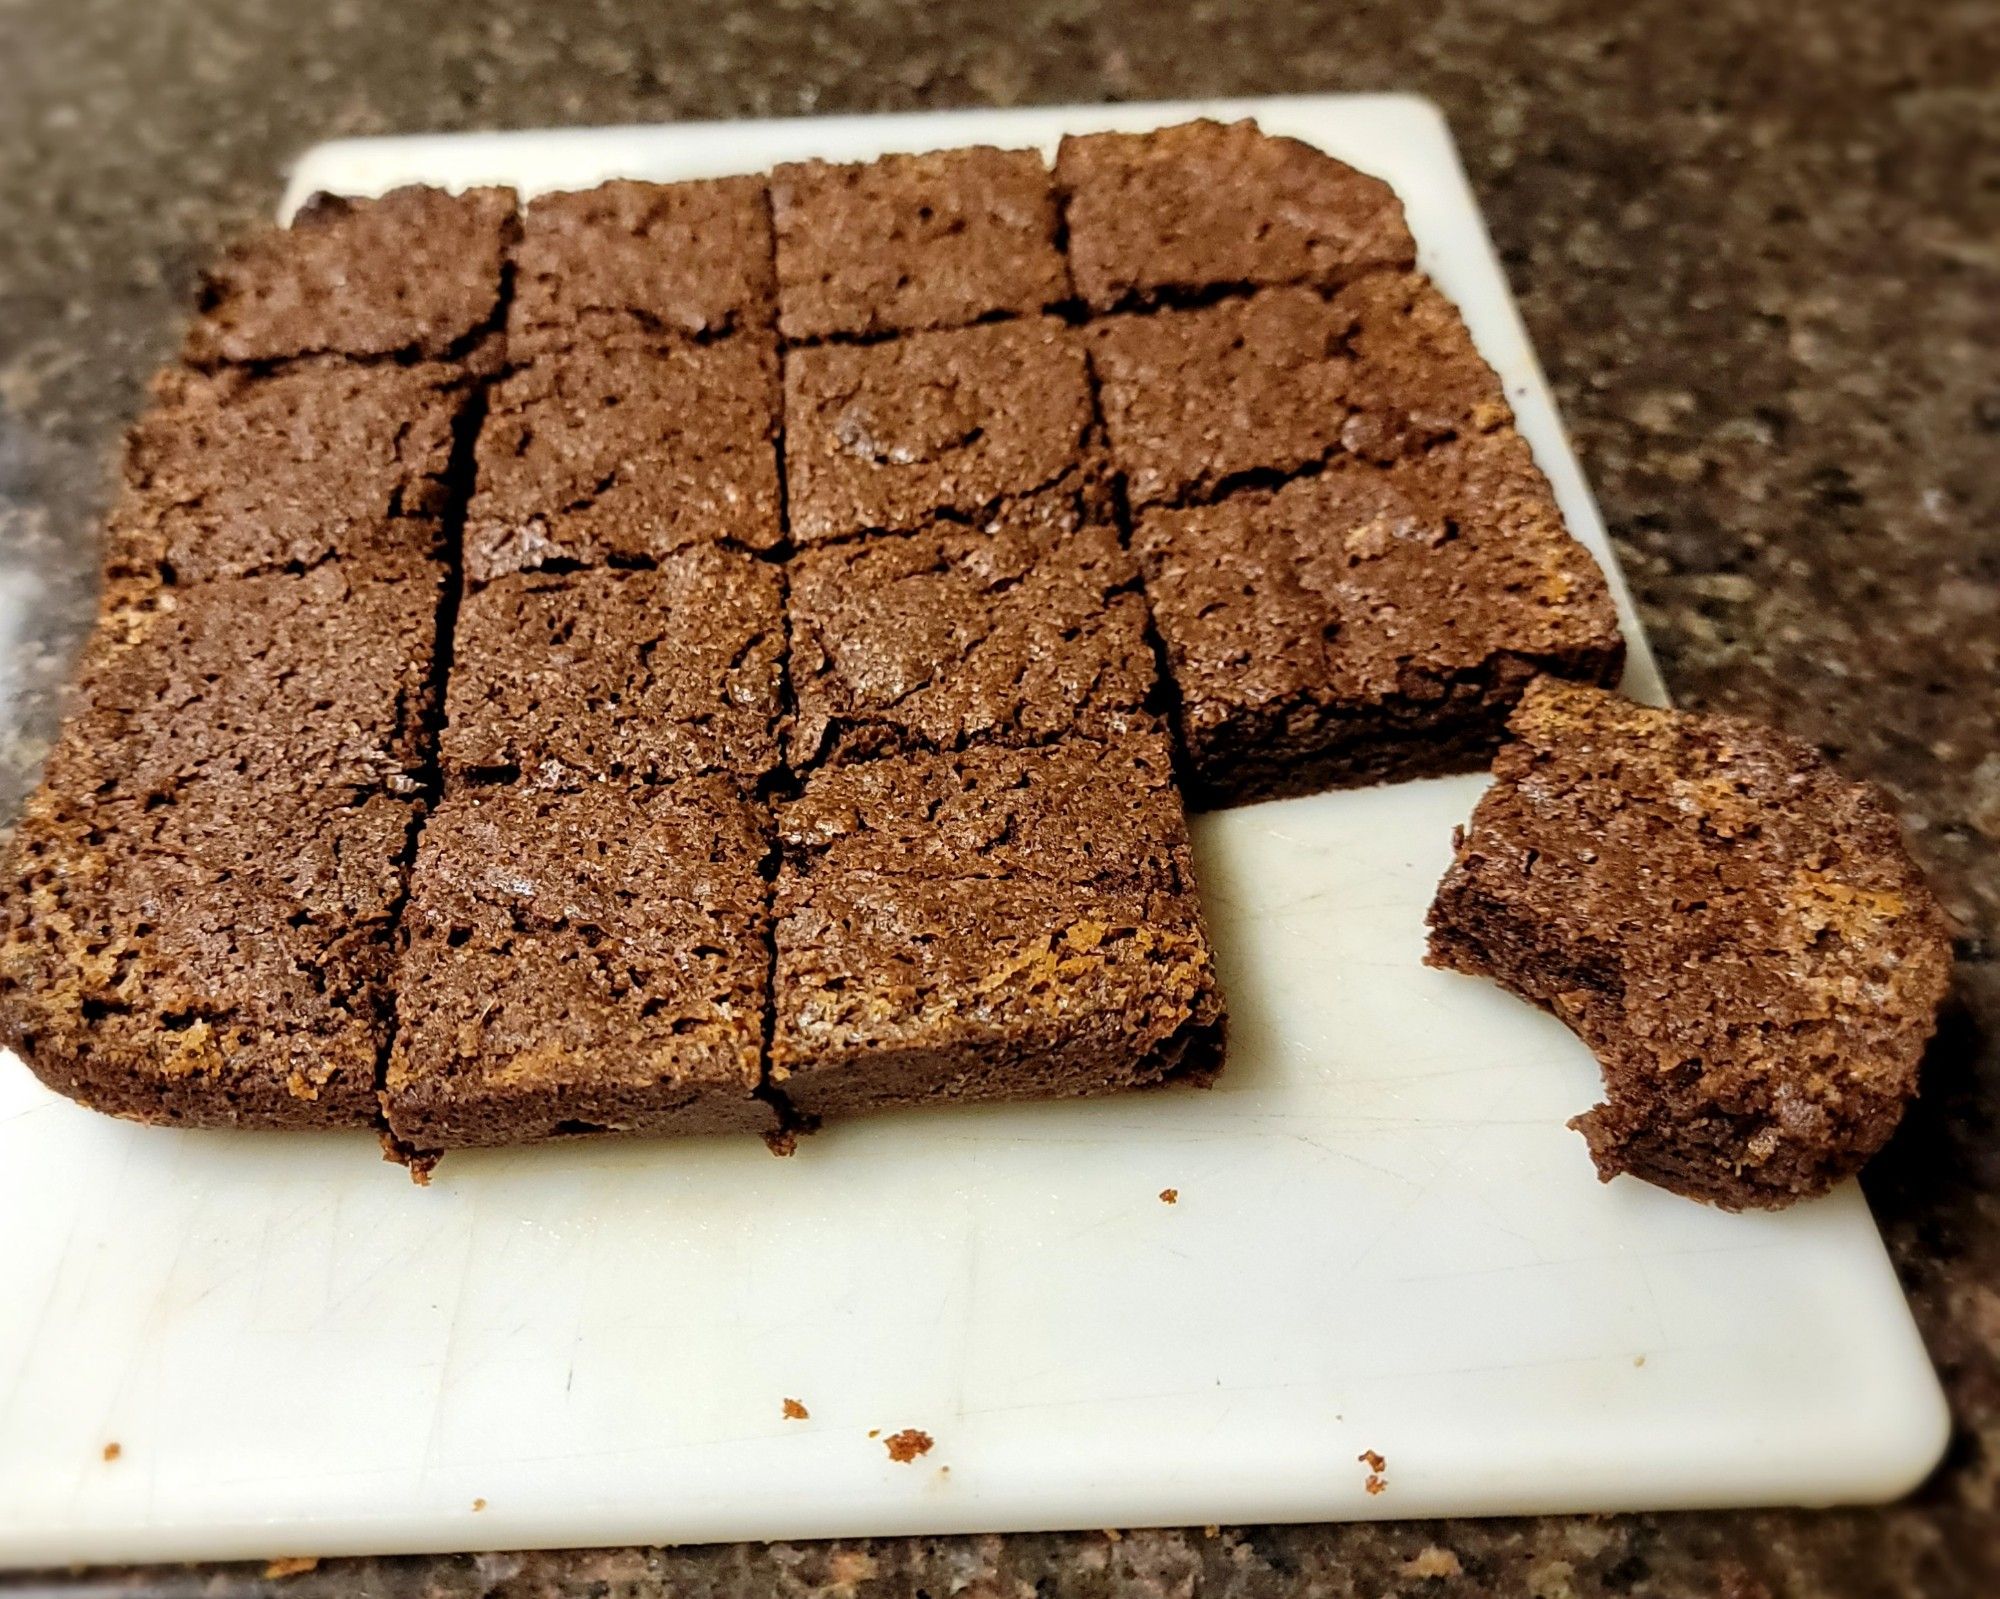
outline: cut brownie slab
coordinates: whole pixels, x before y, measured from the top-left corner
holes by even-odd
[[[739,331],[770,328],[775,308],[772,233],[764,184],[760,178],[736,177],[668,184],[616,180],[589,190],[540,195],[524,211],[507,324],[511,357],[607,341],[709,339]]]
[[[657,569],[509,575],[467,596],[459,612],[442,747],[449,768],[490,775],[511,771],[530,783],[561,786],[599,779],[662,781],[699,773],[727,773],[752,783],[778,766],[784,624],[781,580],[775,567],[738,551],[702,545],[665,559]]]
[[[1070,266],[1080,293],[1095,310],[1259,285],[1308,284],[1332,288],[1373,270],[1411,266],[1415,250],[1399,203],[1388,185],[1298,140],[1264,135],[1253,122],[1198,121],[1141,134],[1103,133],[1063,138],[1054,171],[1065,202]]]
[[[477,446],[477,481],[464,532],[464,573],[473,583],[550,565],[643,564],[696,544],[729,542],[760,551],[778,544],[782,532],[776,453],[776,355],[760,341],[746,337],[674,349],[582,345],[538,358],[495,385]]]
[[[1576,1120],[1603,1178],[1623,1172],[1727,1208],[1778,1207],[1831,1188],[1885,1143],[1916,1087],[1919,1060],[1950,980],[1950,928],[1904,847],[1894,815],[1874,788],[1841,779],[1816,750],[1756,723],[1641,707],[1609,693],[1542,680],[1529,690],[1511,724],[1518,741],[1504,748],[1431,910],[1431,963],[1487,976],[1563,1018],[1603,1063],[1606,1102]]]
[[[790,567],[791,676],[798,711],[789,753],[795,767],[809,766],[826,754],[859,755],[899,748],[953,749],[984,741],[1032,746],[1071,732],[1101,737],[1145,723],[1156,670],[1135,570],[1112,527],[1092,520],[1076,494],[1055,493],[1024,500],[976,528],[942,522],[906,535],[885,535],[804,551]]]
[[[1187,835],[1164,737],[1147,732],[1100,743],[1071,739],[1033,752],[987,747],[946,755],[901,756],[822,768],[778,818],[783,854],[777,897],[772,1081],[801,1111],[818,1116],[940,1102],[1101,1094],[1213,1068],[1220,1060],[1222,1005],[1191,876]]]
[[[196,365],[273,362],[317,354],[438,359],[460,356],[498,326],[506,253],[516,225],[514,192],[490,187],[454,195],[432,188],[408,186],[371,200],[318,196],[285,228],[266,228],[240,242],[204,279],[200,314],[189,333],[185,354]]]
[[[1245,475],[1291,473],[1337,451],[1348,416],[1352,360],[1345,341],[1351,320],[1310,289],[1282,288],[1209,307],[1108,318],[1087,328],[1113,464],[1122,472],[1134,508],[1210,496]]]
[[[867,164],[804,163],[778,166],[773,175],[771,193],[776,229],[781,333],[796,340],[963,326],[1000,314],[1041,312],[1068,298],[1071,287],[1057,243],[1058,219],[1049,173],[1038,153],[975,147],[920,155],[891,155]]]
[[[49,1087],[101,1111],[145,1121],[207,1126],[331,1126],[368,1124],[375,1117],[375,1071],[388,1034],[392,934],[413,810],[381,794],[349,803],[281,786],[221,781],[197,785],[164,804],[100,800],[47,786],[32,802],[10,845],[5,877],[12,888],[0,917],[0,1031]]]
[[[1424,456],[1385,467],[1349,458],[1273,492],[1243,491],[1213,505],[1147,512],[1133,538],[1173,683],[1195,797],[1220,804],[1466,769],[1485,764],[1525,683],[1538,671],[1608,682],[1622,663],[1622,643],[1610,594],[1590,554],[1571,538],[1526,445],[1511,430],[1442,444]]]
[[[432,704],[437,612],[445,578],[440,566],[417,560],[396,573],[385,566],[359,575],[332,561],[305,572],[220,580],[187,588],[113,589],[80,671],[77,708],[49,766],[66,793],[157,802],[196,782],[240,783],[250,788],[414,792],[430,757],[423,722]]]
[[[768,885],[760,871],[767,854],[763,810],[722,779],[692,779],[656,790],[601,784],[566,794],[498,788],[465,789],[449,797],[424,827],[404,922],[407,946],[398,975],[401,1010],[383,1098],[392,1132],[417,1150],[510,1143],[585,1132],[688,1133],[777,1127],[772,1105],[758,1097],[762,1024],[768,985]]]
[[[171,369],[155,383],[156,406],[136,424],[127,442],[125,490],[109,527],[109,575],[192,582],[308,568],[332,556],[362,568],[438,556],[457,424],[468,403],[468,388],[452,368],[309,361],[266,375],[235,368],[213,375]]]
[[[1076,476],[1088,459],[1093,413],[1084,355],[1076,334],[1055,318],[1039,317],[950,331],[921,333],[881,344],[794,349],[785,358],[785,451],[792,537],[803,546],[871,530],[907,531],[943,516],[972,522],[1005,503]]]

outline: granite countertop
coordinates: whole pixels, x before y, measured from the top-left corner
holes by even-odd
[[[250,1568],[0,1579],[70,1593],[489,1595],[1133,1595],[1872,1596],[2000,1593],[2000,1013],[2000,739],[2000,69],[2000,27],[1980,0],[1908,9],[1867,0],[1450,4],[1426,6],[954,0],[750,0],[742,5],[332,0],[307,8],[244,0],[5,0],[0,18],[0,815],[13,815],[48,744],[60,685],[88,619],[112,449],[150,368],[172,351],[196,267],[230,231],[270,211],[288,155],[337,134],[1297,91],[1415,89],[1446,110],[1676,695],[1685,704],[1757,714],[1827,746],[1846,769],[1887,785],[1962,932],[1958,992],[1927,1070],[1927,1094],[1866,1184],[1951,1399],[1958,1431],[1946,1465],[1914,1499],[1890,1509],[1203,1530],[336,1562],[281,1578]]]

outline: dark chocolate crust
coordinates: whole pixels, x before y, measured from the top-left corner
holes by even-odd
[[[792,341],[957,327],[1002,315],[1039,313],[1070,298],[1069,277],[1057,242],[1059,219],[1048,171],[1037,152],[974,147],[916,155],[890,155],[863,165],[813,161],[779,166],[772,175],[771,198],[776,230],[781,333]]]
[[[1473,813],[1430,913],[1430,963],[1490,977],[1564,1019],[1603,1064],[1606,1101],[1575,1120],[1604,1179],[1623,1172],[1725,1208],[1777,1208],[1826,1191],[1883,1146],[1916,1089],[1919,1062],[1950,980],[1951,930],[1906,849],[1892,812],[1875,788],[1842,779],[1816,750],[1759,724],[1642,707],[1609,693],[1542,678],[1523,697],[1489,790]]]
[[[768,329],[775,314],[772,233],[765,187],[760,178],[737,177],[667,184],[618,180],[588,190],[541,195],[526,204],[517,248],[507,329],[510,358],[613,341],[666,342],[713,339],[748,330]]]
[[[1063,138],[1054,173],[1064,200],[1070,266],[1080,295],[1096,311],[1258,286],[1302,283],[1330,289],[1375,270],[1408,268],[1415,250],[1399,203],[1387,184],[1295,139],[1265,135],[1251,121],[1223,124],[1205,119],[1141,134],[1102,133]]]
[[[1032,752],[988,747],[949,755],[896,757],[821,770],[778,818],[782,855],[775,910],[776,966],[770,1068],[774,1084],[802,1112],[822,1116],[941,1102],[1101,1094],[1210,1070],[1221,1058],[1222,1004],[1191,875],[1188,840],[1163,736],[1140,732],[1103,743],[1071,739]]]
[[[1054,318],[1036,317],[857,346],[837,345],[791,350],[785,356],[785,454],[791,537],[803,546],[872,531],[908,531],[942,517],[976,522],[1015,500],[1074,480],[1090,458],[1094,414],[1085,360],[1078,334]]]
[[[1484,766],[1521,691],[1539,671],[1601,684],[1616,680],[1624,650],[1610,593],[1591,555],[1572,539],[1527,446],[1510,430],[1458,439],[1387,467],[1350,457],[1274,491],[1242,491],[1214,505],[1144,513],[1133,536],[1176,694],[1192,798],[1209,807]]]
[[[315,355],[436,360],[468,357],[483,336],[498,330],[506,256],[517,222],[513,191],[483,187],[457,195],[421,186],[400,188],[371,201],[318,196],[286,227],[263,228],[240,243],[204,279],[200,314],[188,333],[184,356],[195,366],[277,362]]]
[[[777,1114],[760,1092],[762,1025],[769,979],[766,815],[733,785],[719,779],[690,779],[663,789],[598,784],[569,793],[474,787],[448,797],[424,828],[403,923],[406,945],[396,980],[403,1004],[382,1096],[389,1126],[396,1138],[416,1150],[512,1143],[587,1132],[672,1133],[776,1130]]]

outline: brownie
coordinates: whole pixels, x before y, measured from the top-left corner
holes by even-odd
[[[1340,292],[1333,300],[1352,359],[1346,402],[1351,412],[1340,436],[1345,449],[1372,459],[1391,460],[1463,434],[1495,431],[1513,420],[1498,379],[1476,348],[1458,310],[1420,273],[1390,273],[1368,277]]]
[[[474,787],[450,795],[424,827],[403,925],[407,944],[398,972],[399,1026],[388,1065],[384,1103],[392,1133],[415,1150],[510,1143],[585,1132],[684,1133],[776,1129],[776,1113],[759,1093],[761,1036],[769,981],[767,847],[763,810],[722,779],[690,779],[662,789],[598,784],[570,793]]]
[[[1542,679],[1523,698],[1491,786],[1456,839],[1455,856],[1430,913],[1430,963],[1490,977],[1562,1018],[1600,1058],[1606,1099],[1576,1121],[1603,1179],[1622,1172],[1727,1208],[1777,1208],[1830,1189],[1886,1142],[1917,1086],[1918,1064],[1950,980],[1951,929],[1906,850],[1893,812],[1875,788],[1842,779],[1812,747],[1749,721],[1652,709],[1597,690]]]
[[[208,375],[172,368],[155,383],[156,405],[135,425],[127,443],[124,491],[109,525],[107,571],[114,577],[148,577],[184,583],[308,568],[332,556],[360,567],[405,567],[414,558],[439,557],[457,424],[468,403],[467,387],[449,367],[359,364],[331,360],[302,362],[269,375],[239,368]]]
[[[464,355],[499,323],[507,251],[517,223],[512,190],[476,187],[458,196],[428,187],[405,187],[371,200],[315,196],[288,227],[266,227],[243,240],[204,278],[199,315],[188,335],[185,356],[197,366],[275,362],[313,355],[442,359]]]
[[[1133,536],[1173,685],[1194,798],[1210,806],[1484,766],[1511,708],[1537,671],[1603,683],[1616,679],[1623,653],[1613,602],[1592,556],[1572,539],[1527,446],[1509,430],[1457,440],[1387,467],[1344,456],[1322,473],[1269,491],[1243,491],[1213,505],[1148,511]]]
[[[1099,1094],[1210,1070],[1221,1060],[1222,1004],[1191,874],[1187,835],[1164,736],[1148,731],[1105,741],[1068,740],[1031,752],[992,746],[828,766],[810,776],[799,799],[778,813],[782,855],[775,911],[774,1019],[769,1058],[772,1082],[801,1113],[822,1116],[940,1102]]]
[[[792,539],[803,546],[870,530],[907,531],[944,516],[974,523],[1007,501],[1074,478],[1089,459],[1093,411],[1084,355],[1076,334],[1054,318],[1037,317],[956,330],[918,333],[880,344],[826,346],[789,351],[785,359],[785,453]]]
[[[93,799],[50,785],[37,794],[11,841],[4,874],[11,890],[0,913],[0,1035],[50,1088],[101,1111],[149,1122],[287,1127],[366,1125],[374,1119],[377,1063],[388,1034],[392,933],[413,807],[386,795],[344,800],[292,785],[215,782],[194,786],[166,804]]]
[[[470,583],[553,565],[643,564],[696,544],[727,542],[762,551],[779,543],[782,532],[776,450],[775,355],[759,341],[747,337],[666,350],[586,345],[538,357],[494,386],[476,448],[477,479],[464,530],[464,571]]]
[[[1257,286],[1301,284],[1335,287],[1373,270],[1408,268],[1415,251],[1399,202],[1388,185],[1298,140],[1264,135],[1253,122],[1198,121],[1145,133],[1096,133],[1062,139],[1054,173],[1064,201],[1070,268],[1081,296],[1095,310]]]
[[[510,769],[526,781],[561,786],[594,779],[661,781],[697,773],[727,773],[752,783],[777,768],[785,623],[778,570],[740,551],[701,545],[665,559],[657,569],[513,574],[466,596],[458,616],[442,746],[449,768],[491,775]]]
[[[1058,216],[1047,168],[1036,151],[975,147],[924,154],[896,154],[865,164],[798,163],[776,167],[770,191],[776,231],[780,332],[794,340],[956,327],[1001,315],[1040,312],[1068,299],[1071,287],[1057,242]]]
[[[80,667],[74,712],[49,766],[68,793],[157,802],[197,783],[232,783],[252,788],[416,792],[430,755],[424,721],[432,708],[437,615],[445,579],[441,567],[418,560],[400,571],[358,575],[330,561],[302,574],[278,573],[178,588],[114,588]]]
[[[1023,501],[977,528],[942,521],[917,531],[807,549],[789,567],[790,670],[798,714],[789,747],[793,766],[804,768],[826,755],[871,754],[894,748],[954,749],[979,741],[1033,746],[1072,732],[1100,738],[1145,722],[1156,669],[1135,571],[1112,526],[1088,520],[1075,495],[1051,494]]]
[[[1134,508],[1211,496],[1246,476],[1287,474],[1320,461],[1338,450],[1348,416],[1352,361],[1346,344],[1347,318],[1311,289],[1279,288],[1213,306],[1108,318],[1087,328],[1112,461],[1123,475]]]
[[[750,176],[663,184],[618,180],[588,190],[541,195],[526,205],[514,261],[513,291],[507,321],[510,356],[628,339],[649,342],[713,338],[744,330],[770,328],[775,306],[771,220],[763,180]]]

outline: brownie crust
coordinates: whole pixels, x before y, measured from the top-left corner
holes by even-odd
[[[1526,444],[1509,431],[1457,440],[1387,467],[1344,456],[1322,473],[1270,491],[1242,491],[1214,505],[1146,512],[1133,536],[1171,676],[1193,800],[1211,807],[1485,766],[1524,687],[1539,671],[1600,684],[1616,680],[1624,650],[1610,593],[1592,557],[1571,537]]]
[[[416,1151],[512,1143],[585,1133],[691,1133],[776,1130],[777,1112],[760,1094],[762,1021],[769,984],[765,820],[760,809],[721,779],[692,779],[663,789],[631,789],[603,783],[567,794],[473,787],[448,797],[424,828],[412,881],[397,989],[405,998],[387,1071],[383,1105],[392,1134]]]
[[[952,750],[978,741],[1033,746],[1070,733],[1101,738],[1148,723],[1157,672],[1135,568],[1112,527],[1093,520],[1075,494],[1053,494],[1022,501],[977,528],[942,522],[906,535],[885,535],[804,551],[790,566],[791,680],[798,710],[788,750],[792,766],[804,770],[824,758],[858,758],[900,749]]]
[[[737,177],[667,184],[616,180],[590,190],[540,195],[526,205],[514,261],[513,291],[507,319],[509,356],[517,360],[548,351],[620,341],[651,343],[714,339],[739,332],[769,329],[775,313],[772,232],[765,188],[761,178]]]
[[[1037,152],[974,147],[919,155],[891,155],[866,164],[801,163],[778,166],[772,177],[771,198],[776,230],[781,334],[795,341],[958,327],[1002,315],[1039,313],[1070,297],[1069,277],[1057,244],[1059,221],[1048,171]]]
[[[1950,981],[1950,927],[1907,852],[1891,809],[1873,787],[1845,780],[1812,748],[1757,723],[1641,707],[1607,692],[1542,679],[1530,688],[1510,724],[1516,740],[1504,748],[1430,912],[1430,964],[1490,977],[1566,1021],[1603,1065],[1605,1101],[1575,1121],[1604,1180],[1622,1172],[1728,1209],[1777,1208],[1829,1190],[1884,1144],[1916,1089],[1919,1061]]]
[[[195,366],[280,362],[313,355],[438,360],[468,357],[483,336],[498,331],[506,256],[517,225],[515,195],[505,188],[476,188],[457,195],[413,185],[371,200],[316,196],[289,226],[264,228],[239,243],[204,279],[199,315],[188,335],[184,357]]]
[[[1334,288],[1372,271],[1412,266],[1415,251],[1400,204],[1387,184],[1295,139],[1266,135],[1248,120],[1225,125],[1206,119],[1141,134],[1104,133],[1064,137],[1054,171],[1065,205],[1070,266],[1079,292],[1094,311],[1183,299],[1220,291],[1287,284]]]

